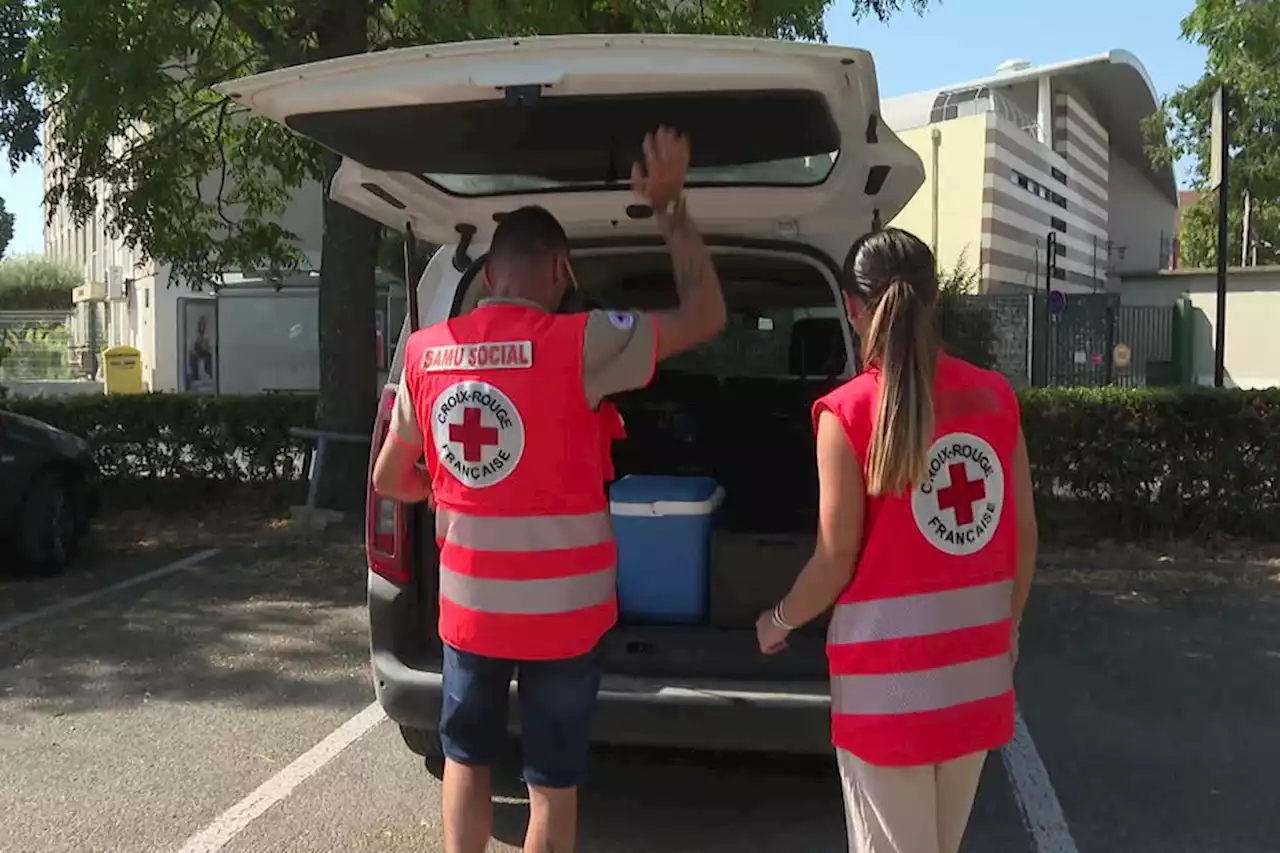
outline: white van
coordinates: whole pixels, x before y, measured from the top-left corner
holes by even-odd
[[[758,653],[753,626],[757,613],[773,605],[808,555],[817,518],[810,407],[814,398],[854,369],[854,339],[838,303],[838,269],[854,239],[896,215],[923,182],[923,163],[881,122],[874,60],[866,51],[818,44],[705,36],[581,35],[424,46],[338,59],[237,80],[219,88],[239,102],[343,155],[331,196],[368,217],[441,246],[417,280],[418,327],[471,310],[483,290],[478,272],[495,225],[504,212],[529,203],[544,205],[562,222],[573,245],[573,261],[584,295],[598,306],[651,308],[675,304],[670,263],[649,209],[630,193],[628,178],[645,133],[664,123],[688,134],[693,152],[687,203],[716,258],[731,318],[723,336],[702,349],[663,363],[651,387],[616,398],[630,433],[614,453],[619,473],[698,473],[713,476],[726,488],[726,501],[713,545],[709,617],[696,625],[621,624],[604,640],[605,675],[594,729],[599,741],[695,748],[819,752],[829,750],[827,681],[822,624],[793,635],[788,651],[768,658]],[[437,612],[437,553],[432,516],[424,506],[402,506],[369,491],[367,526],[371,647],[377,697],[413,751],[430,756],[439,750],[435,732],[442,700]],[[377,454],[401,369],[407,318],[382,398],[372,451]]]

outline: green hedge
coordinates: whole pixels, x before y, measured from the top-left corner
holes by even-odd
[[[1254,391],[1203,389],[1102,389],[1033,389],[1021,393],[1023,421],[1037,494],[1041,527],[1050,538],[1057,534],[1077,538],[1142,538],[1201,539],[1219,535],[1280,539],[1280,388]]]
[[[276,493],[281,486],[292,495],[305,478],[301,465],[306,445],[288,434],[291,427],[314,427],[317,399],[315,394],[273,394],[249,396],[217,396],[149,394],[46,398],[9,398],[0,400],[0,407],[30,416],[83,436],[92,444],[108,489],[143,496],[166,496],[171,494],[212,496],[255,490]]]
[[[1034,389],[1020,393],[1043,534],[1048,539],[1202,539],[1218,534],[1280,539],[1280,390],[1112,389]],[[2,400],[0,405],[83,435],[93,444],[108,482],[154,496],[175,485],[212,494],[246,482],[257,493],[267,486],[294,488],[303,483],[302,444],[289,436],[289,427],[314,425],[316,396],[287,394],[250,397],[157,395]]]

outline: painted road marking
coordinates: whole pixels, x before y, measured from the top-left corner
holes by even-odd
[[[1077,853],[1077,847],[1067,825],[1063,811],[1044,764],[1032,739],[1020,709],[1016,713],[1015,739],[1000,752],[1025,827],[1032,841],[1034,853]]]
[[[200,832],[190,837],[180,849],[180,853],[213,853],[220,850],[269,809],[290,795],[295,788],[314,774],[385,719],[385,714],[380,705],[375,701],[343,724],[239,802],[226,811]]]
[[[7,632],[42,618],[58,614],[100,598],[162,577],[193,568],[210,558],[220,553],[220,549],[212,548],[203,550],[154,570],[127,579],[89,593],[64,599],[45,607],[0,621],[0,634]]]

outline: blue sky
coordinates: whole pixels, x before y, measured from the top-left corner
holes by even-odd
[[[1180,40],[1180,20],[1194,7],[1194,0],[1076,0],[1055,4],[1025,0],[945,0],[921,17],[906,12],[883,24],[873,20],[855,24],[850,15],[850,0],[838,0],[826,16],[830,42],[869,49],[875,57],[883,96],[894,96],[987,76],[1005,59],[1020,58],[1039,64],[1095,54],[1119,47],[1130,51],[1141,59],[1161,95],[1197,80],[1203,67],[1203,50]],[[0,165],[0,195],[16,218],[15,235],[8,254],[43,251],[40,166],[33,162],[11,175],[6,165]]]

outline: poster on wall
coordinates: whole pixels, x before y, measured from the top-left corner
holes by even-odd
[[[182,373],[182,389],[191,393],[212,394],[217,393],[217,311],[215,299],[181,299],[179,307],[179,368]]]

